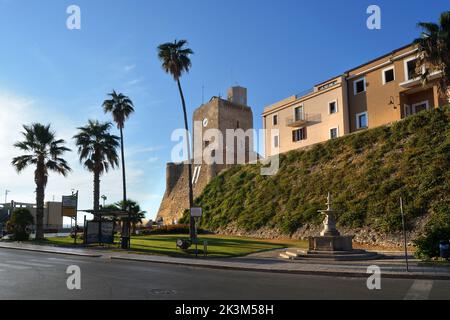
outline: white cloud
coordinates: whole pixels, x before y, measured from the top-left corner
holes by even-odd
[[[135,78],[137,79],[133,79],[127,82],[126,82],[125,86],[127,87],[131,87],[136,85],[142,82],[143,80],[143,78]]]
[[[136,67],[136,65],[134,64],[130,65],[128,65],[124,67],[124,71],[127,72],[129,72],[135,69]]]

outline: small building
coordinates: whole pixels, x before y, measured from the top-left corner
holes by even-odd
[[[43,216],[44,224],[44,228],[48,230],[63,229],[62,202],[46,202],[44,206],[44,218]],[[34,218],[36,224],[36,205],[28,203],[23,203],[12,201],[11,203],[5,204],[0,204],[0,223],[6,224],[11,214],[15,209],[24,208],[28,209]]]

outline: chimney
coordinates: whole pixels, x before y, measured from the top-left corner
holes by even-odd
[[[229,101],[233,103],[245,106],[247,106],[247,89],[243,87],[237,86],[235,87],[231,87],[228,91],[228,101]]]

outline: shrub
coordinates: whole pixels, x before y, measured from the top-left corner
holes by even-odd
[[[450,240],[450,201],[446,201],[435,206],[435,212],[431,215],[430,220],[427,224],[425,228],[425,234],[414,241],[414,244],[417,248],[416,252],[416,256],[421,259],[428,259],[440,256],[439,247],[439,242],[443,240]]]
[[[8,227],[9,231],[13,234],[13,239],[17,241],[25,241],[29,240],[30,232],[30,226],[34,225],[34,219],[32,215],[28,209],[17,209],[14,210],[8,223]]]

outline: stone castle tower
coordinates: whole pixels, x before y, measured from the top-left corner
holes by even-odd
[[[194,152],[193,177],[194,197],[199,197],[208,184],[213,179],[230,165],[220,161],[212,163],[199,156],[204,155],[205,151],[211,149],[210,144],[215,142],[209,140],[204,136],[204,132],[209,129],[215,129],[221,132],[224,138],[228,129],[241,129],[246,131],[254,128],[253,123],[253,115],[251,107],[247,106],[247,89],[242,87],[234,87],[229,89],[227,100],[217,97],[213,97],[208,103],[201,106],[194,111],[192,131],[193,129]],[[186,164],[167,163],[166,172],[166,191],[158,213],[158,219],[163,219],[165,225],[177,223],[182,216],[185,210],[189,208],[188,193],[188,168]],[[253,153],[252,136],[245,145],[246,159],[249,159],[249,154]],[[227,150],[231,148],[229,147],[225,138],[222,145],[222,152],[225,160]],[[211,157],[215,157],[218,150],[212,150]]]

